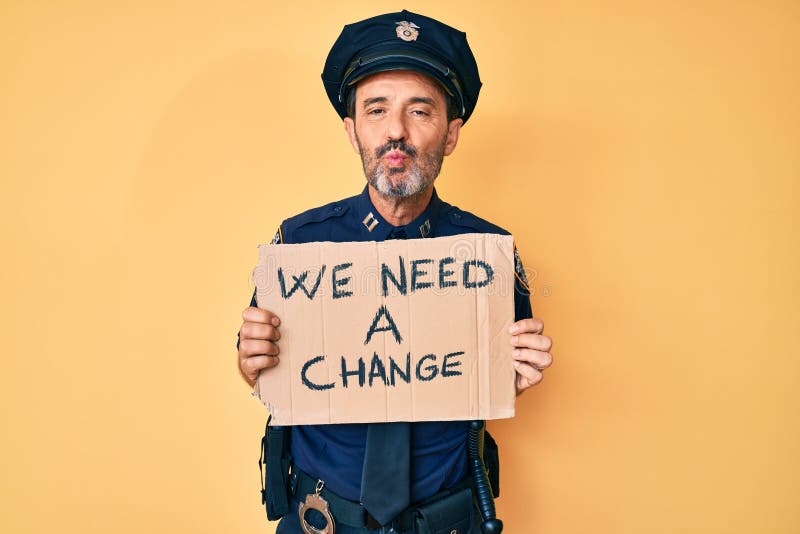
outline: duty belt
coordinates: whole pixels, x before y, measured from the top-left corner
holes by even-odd
[[[342,498],[324,486],[318,494],[328,502],[330,511],[336,522],[353,527],[372,529],[376,529],[382,526],[393,528],[400,531],[411,530],[414,525],[414,519],[419,505],[413,505],[403,511],[387,525],[382,525],[372,517],[362,504]],[[299,499],[306,495],[316,493],[320,481],[312,477],[293,465],[290,477],[291,493]],[[471,485],[469,478],[461,483],[432,497],[431,500],[436,498],[465,488]]]

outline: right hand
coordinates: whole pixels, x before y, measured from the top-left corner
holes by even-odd
[[[251,387],[254,385],[261,370],[275,366],[279,363],[279,347],[275,342],[281,338],[278,328],[280,320],[276,315],[269,311],[255,307],[248,307],[243,310],[243,323],[240,329],[240,340],[238,353],[239,369],[242,376]]]

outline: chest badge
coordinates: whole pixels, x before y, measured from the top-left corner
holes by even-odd
[[[412,22],[405,21],[401,21],[396,23],[397,25],[396,29],[397,37],[403,40],[408,42],[415,41],[419,35],[419,31],[418,31],[420,27]]]

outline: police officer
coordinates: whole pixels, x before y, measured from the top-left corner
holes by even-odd
[[[481,85],[476,63],[464,33],[433,19],[405,11],[375,17],[345,26],[329,53],[322,75],[325,90],[345,129],[354,150],[360,155],[367,184],[360,194],[301,213],[280,223],[273,243],[372,241],[427,238],[478,232],[508,234],[505,230],[440,199],[433,185],[444,158],[455,150],[462,128],[474,110]],[[469,485],[467,461],[467,421],[386,424],[313,425],[292,427],[289,454],[293,466],[288,488],[293,501],[278,527],[278,533],[298,533],[334,521],[337,534],[369,532],[414,532],[428,507],[444,502],[429,515],[455,517],[447,524],[424,526],[431,531],[441,528],[449,532],[479,532],[471,498],[457,502],[451,496]],[[515,318],[509,352],[515,361],[517,394],[542,380],[542,370],[551,365],[551,340],[542,334],[543,321],[532,317],[527,283],[518,254],[516,258]],[[244,311],[239,344],[239,368],[246,381],[252,386],[259,373],[279,364],[280,318],[270,311],[257,308],[254,299]],[[323,500],[330,517],[315,508],[301,517],[295,512],[312,493]],[[367,476],[374,472],[386,482],[395,487],[380,487]]]

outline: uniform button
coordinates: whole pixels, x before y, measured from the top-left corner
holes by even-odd
[[[460,219],[461,217],[462,216],[458,213],[455,213],[454,216],[456,219]]]
[[[341,207],[339,206],[335,206],[334,209],[335,212],[337,212],[341,211]]]

